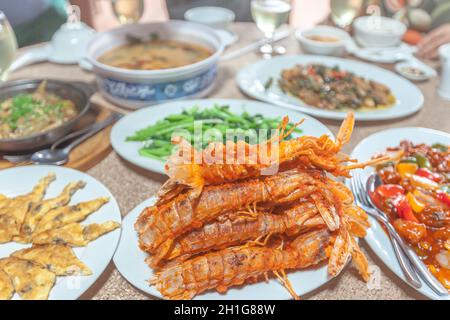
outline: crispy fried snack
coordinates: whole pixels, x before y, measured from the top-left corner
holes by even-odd
[[[81,203],[75,205],[66,207],[56,208],[50,211],[45,215],[42,218],[36,227],[34,233],[38,234],[48,230],[56,229],[69,224],[82,221],[88,216],[100,208],[110,200],[105,197]]]
[[[3,243],[11,241],[13,237],[20,234],[20,229],[27,213],[33,204],[42,200],[46,190],[50,183],[55,180],[55,174],[49,174],[48,176],[40,180],[38,184],[33,188],[32,193],[7,200],[7,205],[0,209],[0,243]]]
[[[55,283],[56,278],[55,274],[40,266],[32,262],[13,257],[1,259],[0,262],[0,269],[4,270],[11,280],[13,284],[15,292],[19,294],[22,299],[29,300],[47,300],[50,292]]]
[[[19,242],[27,243],[31,241],[31,236],[40,220],[51,210],[65,206],[70,202],[72,196],[80,189],[84,188],[85,182],[79,181],[68,184],[64,189],[60,195],[54,198],[43,200],[33,205],[27,214],[21,228],[21,235],[13,238],[14,241]]]
[[[82,262],[75,255],[71,247],[63,245],[35,245],[32,247],[14,252],[11,256],[32,262],[52,272],[58,276],[77,275],[91,275],[92,271]]]
[[[1,269],[0,270],[0,300],[7,300],[11,299],[14,293],[14,287],[8,275]]]
[[[120,227],[119,223],[112,221],[108,221],[100,224],[92,224],[85,226],[78,223],[74,223],[66,225],[58,229],[50,230],[34,235],[31,241],[35,244],[62,244],[74,247],[84,247],[90,242],[95,240],[101,236],[114,230]]]
[[[11,208],[18,205],[22,202],[28,202],[35,203],[39,201],[44,197],[46,190],[52,181],[53,182],[56,178],[55,173],[50,173],[45,177],[39,180],[37,184],[30,193],[13,198],[7,198],[2,200],[3,204],[0,204],[0,215],[7,212]]]
[[[47,299],[50,291],[54,284],[56,276],[79,275],[92,275],[92,270],[77,258],[72,248],[76,246],[85,246],[99,237],[120,227],[119,223],[111,221],[99,224],[92,224],[84,226],[79,223],[108,202],[109,198],[101,198],[69,206],[72,196],[80,189],[84,187],[85,183],[80,181],[69,183],[57,197],[43,200],[48,185],[55,179],[55,174],[50,174],[40,180],[30,193],[12,198],[0,194],[0,243],[12,241],[24,243],[33,243],[32,247],[14,252],[11,256],[0,260],[0,299],[10,299],[15,290],[24,299]]]

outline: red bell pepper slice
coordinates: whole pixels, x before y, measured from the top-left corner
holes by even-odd
[[[347,74],[347,72],[342,70],[340,71],[332,71],[331,73],[331,77],[338,79],[343,79]]]
[[[416,222],[418,223],[419,222],[417,218],[415,216],[409,203],[405,195],[400,195],[391,202],[394,206],[399,217],[405,220]]]
[[[435,182],[440,182],[441,180],[441,176],[438,174],[434,173],[430,170],[426,168],[419,168],[416,172],[415,174],[419,176],[423,177]]]
[[[315,75],[317,74],[316,71],[313,66],[309,66],[309,68],[307,70],[307,74],[310,75]]]
[[[386,198],[392,198],[397,197],[400,195],[405,195],[405,190],[402,186],[393,184],[385,184],[380,186],[376,189],[376,193],[380,195],[381,197]]]
[[[442,191],[437,191],[436,194],[437,199],[441,202],[450,207],[450,196],[444,192]]]

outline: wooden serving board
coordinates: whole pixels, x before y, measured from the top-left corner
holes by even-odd
[[[110,133],[112,126],[109,126],[103,130],[74,148],[70,154],[69,161],[65,166],[79,170],[86,171],[94,166],[105,158],[112,150],[110,139]],[[91,123],[100,121],[108,117],[112,113],[109,109],[101,107],[93,103],[88,113],[84,117],[80,119],[80,123],[74,128],[74,131],[78,130]],[[26,162],[15,164],[0,158],[0,169],[2,169],[31,164]]]

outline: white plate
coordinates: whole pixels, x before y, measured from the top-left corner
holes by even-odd
[[[380,132],[372,135],[360,142],[352,152],[351,157],[357,159],[361,162],[368,160],[376,153],[385,151],[389,147],[393,147],[398,146],[401,141],[405,140],[409,140],[415,143],[424,143],[428,144],[441,143],[450,145],[450,134],[434,130],[422,128],[397,128]],[[378,222],[370,217],[371,227],[368,231],[365,239],[371,248],[385,264],[389,268],[400,278],[407,283],[404,276],[387,235]],[[432,299],[450,299],[450,296],[442,297],[436,295],[422,280],[423,284],[421,288],[415,290]],[[362,173],[368,176],[373,170],[373,168],[366,168]]]
[[[143,260],[148,256],[138,248],[138,239],[137,234],[134,228],[134,224],[142,210],[155,203],[155,197],[152,197],[139,205],[134,209],[124,218],[122,226],[122,236],[118,247],[113,259],[116,266],[120,273],[133,285],[144,292],[159,298],[163,298],[159,292],[153,287],[149,286],[148,281],[154,274],[152,270]],[[194,299],[203,300],[272,300],[291,299],[290,295],[282,285],[276,279],[272,279],[268,282],[260,282],[239,287],[230,288],[226,294],[221,294],[215,291],[211,290],[195,297]],[[318,288],[332,279],[328,274],[326,263],[314,268],[287,273],[295,291],[301,296]]]
[[[113,196],[105,186],[87,174],[68,168],[53,166],[24,166],[0,171],[0,193],[11,197],[28,193],[41,178],[52,172],[56,174],[56,179],[48,188],[45,199],[58,195],[68,183],[81,180],[87,184],[83,189],[77,191],[72,198],[71,205],[101,197],[109,197],[110,201],[86,219],[82,224],[100,223],[112,220],[121,223],[121,216],[119,207]],[[49,299],[60,300],[71,300],[79,297],[95,282],[109,264],[118,244],[120,236],[120,229],[116,229],[92,242],[85,248],[74,248],[76,256],[92,270],[93,274],[89,276],[78,276],[58,277],[55,285],[50,293]],[[13,252],[31,246],[15,243],[0,244],[0,258],[7,257]],[[13,298],[18,298],[17,293]]]
[[[164,162],[140,156],[138,152],[142,145],[142,142],[125,142],[126,137],[133,135],[138,130],[153,124],[169,115],[181,113],[185,109],[189,109],[195,106],[202,108],[210,108],[217,104],[230,106],[231,111],[239,114],[246,111],[252,114],[261,114],[264,116],[273,118],[280,117],[289,116],[291,122],[296,122],[303,118],[307,120],[300,126],[304,134],[315,136],[326,134],[333,136],[329,129],[320,122],[309,116],[298,112],[294,112],[264,103],[246,100],[220,99],[213,99],[209,100],[192,100],[178,101],[162,104],[141,109],[126,116],[116,123],[111,132],[111,143],[116,152],[122,157],[128,161],[140,167],[162,174],[164,174]],[[297,136],[294,132],[293,136]]]
[[[352,72],[359,76],[373,80],[386,85],[391,89],[397,100],[396,104],[390,108],[381,110],[361,112],[355,112],[355,116],[356,120],[365,121],[382,120],[400,118],[410,115],[418,111],[423,106],[424,98],[422,93],[414,84],[390,71],[371,65],[348,59],[343,59],[331,57],[304,55],[298,55],[294,56],[286,56],[278,57],[268,60],[262,60],[248,66],[239,72],[237,79],[237,84],[243,92],[254,98],[306,113],[319,117],[333,119],[345,119],[347,112],[327,110],[309,106],[298,99],[282,92],[277,83],[282,70],[294,67],[297,64],[303,64],[318,63],[331,67],[338,66],[343,70]],[[264,86],[270,78],[273,78],[273,84],[267,91]]]
[[[412,56],[417,52],[417,48],[413,46],[403,43],[396,47],[380,48],[365,48],[359,47],[355,42],[353,38],[352,41],[348,42],[347,50],[357,58],[371,62],[388,64],[397,62],[404,59],[405,57]]]

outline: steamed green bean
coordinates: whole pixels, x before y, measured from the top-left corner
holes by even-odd
[[[249,143],[258,143],[270,139],[274,131],[279,125],[282,119],[280,117],[272,118],[266,118],[260,114],[250,115],[247,111],[240,114],[233,113],[228,106],[215,105],[213,108],[202,109],[195,107],[184,110],[183,113],[170,115],[152,125],[136,131],[134,135],[127,137],[125,141],[134,142],[142,142],[142,146],[138,152],[142,156],[164,161],[172,153],[174,146],[171,141],[173,135],[181,135],[196,147],[206,148],[209,143],[215,141],[221,141],[224,143],[228,140],[236,141],[242,138]],[[262,137],[260,130],[268,131]],[[294,132],[301,133],[301,129],[295,129]],[[208,139],[205,139],[205,132],[208,132]],[[287,129],[292,128],[292,124],[288,124]],[[202,132],[199,136],[198,131]],[[220,139],[212,139],[218,137]],[[290,139],[290,136],[285,139]]]

